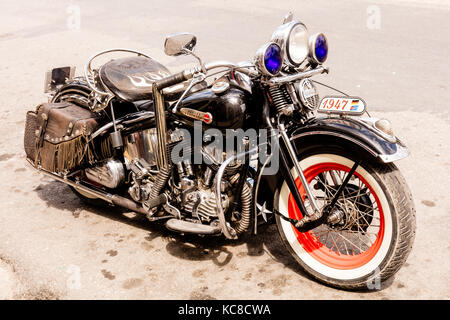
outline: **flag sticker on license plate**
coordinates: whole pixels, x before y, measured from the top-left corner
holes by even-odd
[[[321,100],[318,110],[318,112],[325,113],[335,113],[360,115],[364,113],[365,109],[365,103],[362,99],[355,97],[326,97]]]

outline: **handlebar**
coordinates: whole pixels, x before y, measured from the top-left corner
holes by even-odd
[[[290,75],[285,75],[274,77],[267,82],[270,84],[281,84],[312,77],[312,76],[329,72],[329,67],[321,66],[315,69]],[[208,71],[217,68],[222,68],[239,69],[239,71],[251,77],[259,76],[255,66],[249,63],[247,64],[236,64],[226,61],[216,61],[205,64],[205,69]],[[179,73],[170,76],[155,82],[155,84],[160,91],[165,88],[182,82],[192,78],[194,74],[201,71],[201,67],[196,67],[191,69],[187,69]]]
[[[299,80],[312,77],[312,76],[317,75],[324,73],[328,73],[330,68],[323,66],[318,67],[318,68],[310,70],[304,72],[300,72],[292,75],[287,75],[279,77],[275,77],[267,81],[271,84],[281,84],[285,83]]]
[[[160,80],[155,81],[155,86],[160,90],[177,84],[190,79],[198,72],[202,71],[201,67],[195,67],[191,69],[187,69],[180,72],[167,77]],[[252,77],[257,76],[258,72],[256,71],[255,66],[249,63],[247,64],[236,64],[231,62],[225,61],[215,61],[204,65],[206,71],[217,68],[239,69],[239,71]]]
[[[160,90],[177,84],[187,80],[190,78],[189,75],[185,74],[185,71],[181,71],[181,72],[171,75],[160,80],[155,81],[154,85]]]

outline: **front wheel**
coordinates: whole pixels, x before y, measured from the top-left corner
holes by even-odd
[[[392,164],[379,164],[373,161],[365,161],[357,169],[336,203],[334,212],[338,218],[331,223],[321,225],[303,234],[277,215],[276,222],[281,238],[289,251],[303,269],[314,278],[328,285],[348,290],[371,289],[380,289],[380,284],[395,274],[405,261],[412,247],[415,233],[415,210],[411,195],[404,179],[397,168]],[[312,191],[320,207],[326,207],[352,167],[356,159],[341,148],[329,146],[325,149],[318,146],[310,149],[299,158],[301,167]],[[274,199],[275,206],[281,214],[296,219],[301,219],[302,215],[297,207],[286,183],[284,181]],[[305,200],[305,192],[294,169],[290,171],[295,179],[301,195]],[[311,210],[306,199],[305,206]]]

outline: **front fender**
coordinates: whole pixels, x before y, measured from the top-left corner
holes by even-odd
[[[303,126],[292,129],[290,133],[291,140],[297,144],[302,140],[312,136],[321,137],[332,137],[335,139],[340,139],[355,145],[363,149],[383,163],[387,163],[399,160],[408,156],[409,152],[405,145],[395,136],[387,134],[375,127],[375,122],[381,119],[376,118],[349,118],[323,117],[313,119]]]
[[[389,163],[406,157],[409,153],[408,149],[397,137],[388,135],[375,127],[374,124],[379,119],[375,118],[348,118],[322,117],[312,119],[301,126],[294,127],[289,130],[289,136],[292,143],[297,149],[310,144],[326,143],[332,141],[339,141],[356,152],[365,152],[366,156],[373,158],[383,163]],[[257,206],[261,206],[276,193],[282,182],[282,178],[280,174],[270,175],[264,175],[264,167],[258,169],[254,192],[255,206],[255,215],[257,215]],[[268,209],[273,209],[269,201],[264,207]]]

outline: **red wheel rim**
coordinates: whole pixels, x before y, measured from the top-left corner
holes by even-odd
[[[378,208],[380,224],[376,238],[369,248],[363,252],[354,255],[344,254],[334,251],[321,242],[317,236],[313,234],[312,230],[305,233],[300,232],[292,226],[297,239],[308,254],[321,263],[329,267],[337,269],[352,269],[360,267],[368,263],[378,252],[382,244],[385,226],[384,217],[382,207],[378,196],[371,185],[356,171],[355,176],[368,188],[375,199]],[[348,172],[351,170],[349,167],[335,163],[320,163],[310,167],[304,171],[306,180],[310,183],[317,175],[326,171],[334,170]],[[289,217],[296,219],[301,219],[302,215],[299,210],[291,193],[289,197],[288,207]],[[305,192],[298,177],[296,182],[303,199],[305,199]]]

